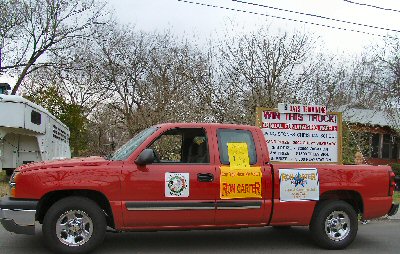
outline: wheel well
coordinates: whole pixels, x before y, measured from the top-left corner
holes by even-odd
[[[42,223],[45,215],[50,207],[55,203],[60,200],[66,197],[73,196],[79,196],[88,198],[96,202],[99,207],[103,210],[106,216],[107,226],[115,228],[115,225],[112,210],[110,204],[108,200],[104,194],[100,192],[91,190],[62,190],[60,191],[56,191],[48,193],[40,199],[37,207],[36,220]]]
[[[348,203],[355,209],[356,213],[362,214],[364,211],[363,203],[361,195],[357,192],[356,191],[344,190],[337,190],[335,191],[329,191],[322,194],[319,202],[326,200],[340,200],[344,201]]]

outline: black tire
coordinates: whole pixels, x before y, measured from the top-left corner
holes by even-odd
[[[56,253],[66,253],[70,254],[87,253],[93,250],[103,242],[106,230],[106,221],[104,213],[96,203],[88,198],[83,197],[72,196],[60,200],[50,207],[44,218],[42,229],[45,243],[48,247]],[[70,247],[66,242],[73,239],[66,239],[67,235],[77,234],[84,235],[83,231],[87,234],[87,232],[91,232],[89,236],[85,237],[79,236],[75,236],[73,242]],[[67,221],[75,222],[84,216],[87,222],[86,224],[83,223],[74,227],[70,225]],[[66,224],[68,229],[63,231],[58,235],[56,227],[61,224]],[[68,217],[77,219],[75,221],[68,219]],[[70,232],[74,231],[74,233],[67,234],[67,230]],[[75,242],[80,239],[83,241]],[[87,242],[83,240],[87,238]],[[91,220],[87,220],[88,217]]]
[[[343,249],[352,243],[356,236],[358,229],[358,223],[357,214],[351,205],[343,201],[331,201],[323,201],[318,204],[314,212],[310,227],[311,234],[316,244],[321,247],[327,249]],[[336,223],[340,220],[341,224]]]

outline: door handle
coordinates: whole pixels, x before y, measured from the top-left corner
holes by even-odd
[[[197,176],[198,181],[201,182],[212,182],[214,179],[214,175],[211,173],[198,173]]]

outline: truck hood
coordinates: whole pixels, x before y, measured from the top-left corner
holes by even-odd
[[[87,167],[98,166],[104,164],[108,164],[110,161],[107,160],[102,157],[96,156],[92,156],[94,157],[87,157],[83,158],[79,157],[70,159],[63,159],[47,161],[31,163],[24,165],[23,165],[16,169],[17,170],[21,172],[44,169],[53,168],[72,168],[77,166],[82,167]]]

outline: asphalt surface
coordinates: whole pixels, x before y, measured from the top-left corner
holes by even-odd
[[[105,241],[94,253],[219,253],[297,253],[354,253],[400,253],[400,220],[376,220],[364,225],[360,223],[357,238],[346,250],[338,251],[329,251],[320,249],[313,244],[307,227],[294,227],[290,229],[277,230],[270,227],[227,230],[190,231],[168,232],[143,232],[121,233],[107,233]],[[14,254],[21,253],[51,253],[45,248],[40,229],[35,236],[19,235],[8,232],[0,225],[0,253]]]

